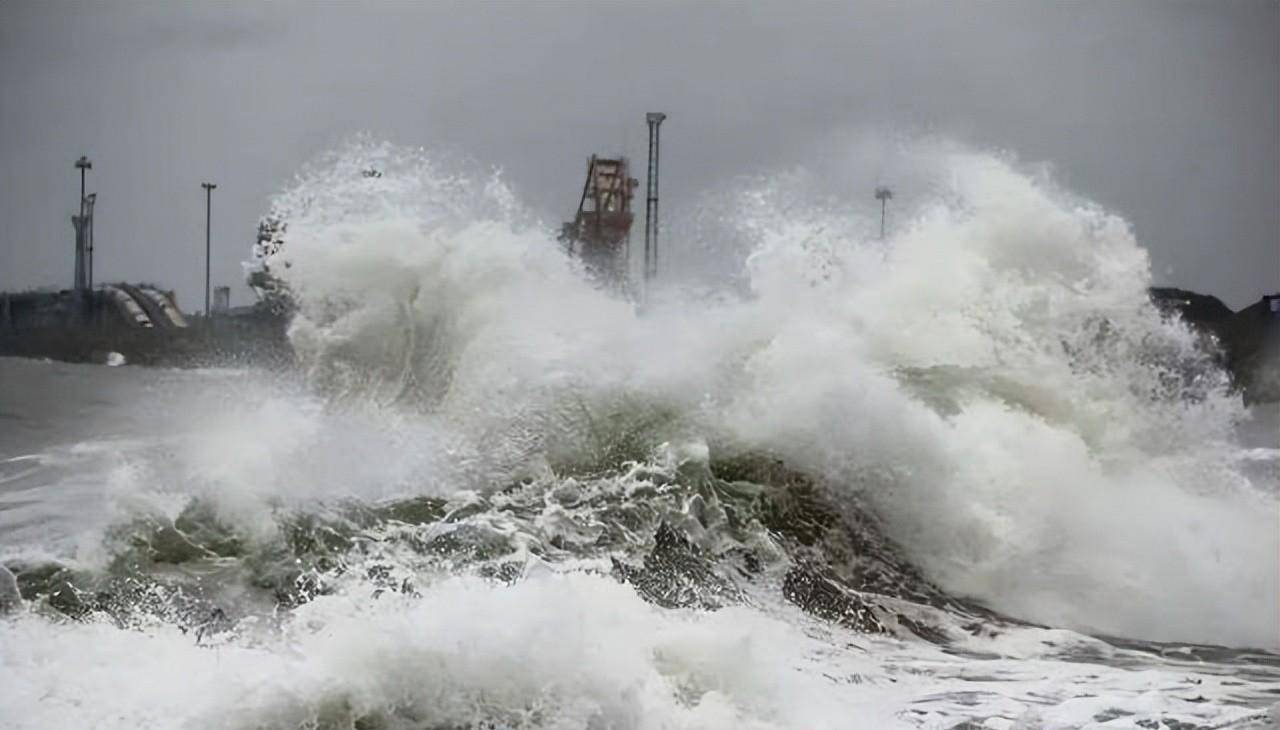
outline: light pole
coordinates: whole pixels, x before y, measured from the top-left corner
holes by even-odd
[[[882,210],[880,230],[880,239],[883,240],[885,236],[885,224],[886,206],[887,200],[893,197],[892,192],[887,186],[880,186],[876,188],[875,197],[882,203]]]
[[[81,290],[92,289],[92,254],[89,229],[90,220],[86,211],[86,171],[92,168],[92,162],[83,154],[73,165],[80,171],[80,195],[78,209],[77,240],[75,269],[76,267],[76,289]]]
[[[646,283],[656,276],[658,271],[658,207],[659,129],[661,124],[666,118],[666,113],[651,112],[646,114],[646,119],[649,129],[649,138],[646,207],[644,279]]]
[[[215,184],[203,181],[202,186],[206,192],[206,258],[205,303],[204,314],[207,320],[211,316],[210,307],[210,292],[211,258],[210,230],[211,226],[211,192],[216,186]]]

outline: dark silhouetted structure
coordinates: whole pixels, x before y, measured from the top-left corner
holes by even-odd
[[[577,212],[573,221],[563,224],[560,238],[570,253],[579,257],[587,269],[598,281],[612,288],[621,289],[625,287],[629,271],[629,236],[633,218],[631,202],[637,181],[629,176],[629,163],[625,157],[609,159],[593,155],[589,158],[586,178]]]
[[[74,289],[79,292],[85,292],[92,288],[92,260],[93,206],[97,196],[86,196],[86,171],[92,168],[92,162],[83,154],[73,165],[80,171],[80,192],[78,213],[71,217],[75,232]]]

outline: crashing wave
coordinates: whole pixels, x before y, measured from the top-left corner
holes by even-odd
[[[46,700],[28,703],[35,724],[89,723],[83,696],[117,709],[123,724],[374,727],[898,727],[1263,726],[1280,683],[1274,486],[1259,448],[1243,449],[1236,431],[1251,416],[1197,336],[1148,302],[1148,259],[1123,221],[992,155],[927,144],[903,161],[926,190],[885,243],[873,236],[862,212],[814,195],[803,172],[763,179],[737,199],[708,244],[728,271],[655,289],[644,313],[598,289],[497,177],[427,152],[360,140],[310,165],[273,205],[268,235],[254,257],[292,302],[291,335],[305,386],[237,379],[168,410],[200,415],[189,434],[93,452],[114,508],[93,558],[22,554],[7,560],[25,604],[2,628],[0,683]],[[48,655],[89,646],[81,672],[52,684]],[[127,692],[106,667],[134,661]]]

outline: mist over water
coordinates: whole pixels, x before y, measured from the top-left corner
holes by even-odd
[[[1089,637],[1280,649],[1280,533],[1276,529],[1280,451],[1241,442],[1257,415],[1244,407],[1196,334],[1148,303],[1149,259],[1125,222],[1010,159],[931,140],[882,151],[916,188],[895,200],[888,237],[878,238],[879,210],[847,204],[822,186],[860,150],[712,193],[662,234],[666,271],[640,303],[596,288],[498,174],[456,158],[360,138],[308,166],[275,201],[271,214],[288,224],[279,251],[255,250],[247,266],[280,278],[298,308],[288,333],[300,360],[297,376],[212,370],[149,389],[150,409],[112,403],[111,423],[132,412],[127,433],[21,455],[5,462],[0,484],[54,490],[76,452],[75,481],[101,508],[76,518],[39,504],[8,511],[39,528],[9,533],[1,556],[14,565],[52,557],[102,580],[123,574],[157,599],[70,623],[30,606],[3,624],[1,679],[30,727],[96,717],[71,700],[82,695],[116,709],[122,726],[262,726],[433,727],[949,727],[967,717],[998,727],[1078,727],[1119,717],[1182,717],[1210,723],[1267,721],[1254,710],[1278,680],[1259,659],[1247,691],[1228,688],[1234,665],[1175,666]],[[866,608],[863,618],[834,617],[795,597],[797,569],[863,577],[842,595]],[[825,538],[776,513],[799,483],[811,486]],[[832,550],[838,531],[847,530],[858,550]],[[190,618],[216,604],[220,619]]]

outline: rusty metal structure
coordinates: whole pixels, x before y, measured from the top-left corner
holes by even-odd
[[[631,207],[634,190],[639,182],[630,176],[628,158],[603,158],[592,154],[588,161],[586,178],[577,212],[573,220],[564,224],[559,238],[570,254],[579,257],[589,273],[602,284],[610,288],[625,290],[629,279],[629,243],[630,231],[634,218]]]

